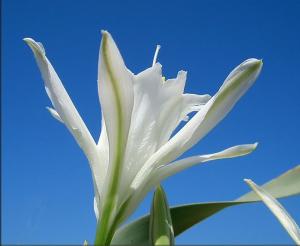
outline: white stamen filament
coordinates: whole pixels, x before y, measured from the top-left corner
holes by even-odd
[[[159,51],[161,47],[160,45],[157,45],[156,48],[153,60],[152,66],[154,66],[156,63]]]

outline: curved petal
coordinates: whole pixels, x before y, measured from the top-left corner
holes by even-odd
[[[103,30],[99,59],[98,89],[104,122],[100,139],[99,144],[105,144],[108,139],[108,146],[109,154],[107,171],[105,181],[103,185],[101,195],[103,198],[100,205],[100,219],[105,215],[105,219],[101,219],[101,223],[103,222],[102,229],[106,228],[112,221],[112,215],[115,211],[118,191],[120,183],[123,164],[130,124],[134,98],[133,95],[133,77],[126,67],[119,51],[114,41],[109,33]]]
[[[41,43],[37,42],[30,38],[23,39],[29,46],[33,52],[45,83],[45,89],[55,109],[48,107],[47,108],[54,118],[65,124],[83,150],[89,161],[92,172],[93,183],[94,183],[95,196],[100,200],[100,194],[98,194],[98,189],[100,181],[102,182],[105,176],[104,163],[96,148],[96,144],[85,124],[65,89],[61,81],[47,57],[46,58],[45,50]]]
[[[183,153],[190,148],[200,140],[219,122],[227,115],[238,100],[252,85],[262,69],[262,61],[255,59],[248,59],[232,71],[219,90],[185,126],[153,155],[151,157],[139,172],[138,176],[145,176],[145,173],[149,172],[156,167],[170,162],[174,160]]]
[[[209,102],[202,108],[178,134],[171,142],[172,149],[176,148],[175,152],[170,155],[170,159],[174,159],[191,147],[204,137],[211,129],[227,115],[241,96],[250,88],[261,71],[262,63],[260,60],[252,59],[248,59],[237,67],[225,81],[215,96],[211,98]],[[178,149],[178,145],[180,145],[180,150]],[[176,157],[174,158],[174,153]]]
[[[249,154],[257,148],[258,142],[253,144],[247,144],[234,146],[226,149],[222,151],[211,154],[202,155],[190,157],[173,162],[169,164],[158,167],[150,174],[146,177],[139,177],[140,181],[137,178],[132,185],[132,187],[139,188],[140,184],[146,179],[150,180],[152,179],[151,183],[156,183],[166,178],[194,165],[203,163],[209,161],[215,160],[222,159],[237,157]]]
[[[124,215],[124,217],[131,213],[145,196],[153,187],[157,186],[160,182],[166,178],[194,165],[214,160],[230,158],[237,157],[249,154],[256,149],[257,143],[252,144],[247,144],[235,146],[226,149],[222,151],[210,154],[195,156],[176,161],[164,166],[158,167],[151,172],[144,176],[137,177],[134,181],[131,187],[133,188],[132,196],[128,198],[128,209]]]
[[[250,153],[255,150],[258,144],[254,143],[255,144],[247,144],[234,146],[229,148],[222,151],[211,154],[210,154],[195,156],[179,160],[164,166],[158,169],[159,175],[158,173],[159,179],[164,179],[170,176],[194,165],[214,160],[231,158],[246,155]]]
[[[96,158],[95,153],[95,143],[90,133],[81,117],[75,107],[53,67],[50,62],[47,58],[44,48],[41,43],[37,42],[30,38],[25,38],[24,40],[29,46],[33,52],[45,83],[45,88],[48,95],[55,109],[49,109],[50,113],[57,119],[65,123],[65,124],[72,134],[91,162]]]
[[[299,244],[300,246],[300,230],[297,224],[281,204],[270,194],[264,189],[261,187],[255,184],[252,180],[248,179],[244,180],[261,199],[276,217],[292,238],[298,246]]]

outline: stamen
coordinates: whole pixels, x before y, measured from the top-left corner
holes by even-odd
[[[154,66],[156,63],[158,55],[158,53],[161,47],[160,45],[157,45],[156,48],[153,60],[152,66]]]

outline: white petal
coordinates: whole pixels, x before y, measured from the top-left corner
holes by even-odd
[[[56,118],[63,121],[66,125],[75,138],[77,142],[82,148],[89,159],[89,160],[94,159],[95,149],[95,143],[86,126],[75,107],[53,67],[47,58],[45,52],[45,50],[41,43],[37,42],[30,38],[25,38],[24,41],[29,45],[33,52],[45,83],[45,88],[48,95],[55,109],[56,113],[52,110],[49,111]]]
[[[126,176],[122,179],[121,192],[122,195],[128,195],[126,192],[132,180],[141,167],[146,161],[158,148],[158,139],[157,134],[159,134],[159,129],[157,124],[157,120],[160,110],[163,106],[166,99],[161,94],[162,81],[161,70],[161,65],[157,63],[154,66],[133,77],[134,79],[134,104],[131,121],[130,132],[128,139],[125,159],[124,163]]]
[[[169,140],[171,136],[174,131],[182,121],[188,121],[188,113],[199,111],[203,109],[204,105],[208,102],[211,97],[208,95],[184,94],[181,94],[176,100],[170,100],[166,107],[162,108],[160,113],[160,117],[158,119],[159,124],[158,125],[160,129],[158,138],[159,140],[158,148],[162,146]]]
[[[256,149],[257,143],[252,144],[247,144],[234,146],[224,150],[216,153],[203,155],[195,156],[179,160],[169,164],[158,167],[153,171],[146,176],[150,177],[141,176],[137,176],[132,185],[133,188],[138,188],[145,179],[149,179],[153,178],[155,183],[185,169],[190,167],[196,164],[200,164],[205,162],[219,159],[223,159],[237,157],[249,154]]]
[[[59,115],[56,110],[50,107],[46,107],[52,116],[57,120],[62,123],[64,123],[60,116]]]
[[[251,86],[260,72],[262,67],[262,61],[254,59],[249,59],[237,67],[225,81],[219,90],[183,128],[154,154],[147,162],[140,171],[142,177],[144,172],[145,173],[150,171],[157,166],[163,165],[174,160],[204,137],[212,128],[226,116],[238,100]]]
[[[183,94],[184,86],[186,79],[186,72],[180,71],[175,79],[170,79],[165,82],[162,78],[161,64],[157,63],[154,66],[134,76],[134,106],[132,115],[130,131],[127,145],[125,161],[124,161],[126,176],[126,180],[122,181],[121,189],[124,196],[128,195],[126,191],[137,173],[147,160],[164,144],[168,141],[171,135],[180,122],[185,118],[188,113],[199,110],[211,97],[207,95]]]
[[[97,146],[97,148],[98,152],[101,159],[101,163],[103,163],[103,166],[98,166],[98,168],[95,168],[95,173],[103,173],[106,175],[108,170],[109,160],[109,145],[106,128],[105,121],[102,113],[101,127],[101,131],[100,136]],[[97,179],[96,177],[98,186],[97,188],[99,192],[99,195],[103,193],[105,179],[100,176]],[[100,169],[101,167],[101,171]]]
[[[267,206],[280,222],[298,246],[299,244],[300,246],[300,230],[297,224],[280,203],[265,190],[261,187],[255,184],[252,180],[248,179],[243,180],[250,186],[253,190],[262,200],[265,204]]]
[[[253,144],[247,144],[235,146],[216,153],[196,156],[191,157],[176,161],[165,166],[158,167],[150,173],[146,173],[145,176],[137,176],[131,186],[133,191],[132,196],[128,198],[130,202],[128,202],[128,210],[125,215],[130,214],[136,207],[145,196],[152,188],[156,186],[164,179],[194,165],[214,160],[230,158],[242,156],[251,153],[257,147],[257,143]]]
[[[247,144],[234,146],[229,148],[222,151],[211,154],[210,154],[195,156],[179,160],[162,167],[158,169],[160,179],[163,179],[192,166],[198,164],[214,160],[231,158],[236,157],[243,156],[248,154],[255,150],[258,144],[254,143],[255,144]]]
[[[103,181],[105,174],[103,171],[103,162],[97,150],[95,142],[86,126],[65,89],[62,83],[48,59],[47,59],[44,48],[41,43],[35,42],[33,39],[27,38],[23,40],[29,45],[33,52],[45,83],[45,89],[55,109],[49,108],[48,109],[52,116],[65,124],[85,153],[89,161],[92,171],[92,175],[95,191],[95,196],[100,198],[99,194],[97,194],[97,188],[99,180]]]
[[[207,94],[206,95],[188,94],[183,94],[183,103],[181,115],[181,120],[184,120],[186,118],[189,113],[194,112],[200,111],[204,106],[211,98],[211,96]]]
[[[124,157],[131,118],[131,114],[133,106],[133,77],[126,67],[119,51],[109,32],[103,31],[102,34],[103,35],[102,40],[99,59],[98,91],[104,120],[106,128],[106,132],[109,145],[109,163],[106,178],[103,189],[104,194],[100,194],[104,197],[102,200],[106,200],[106,196],[113,196],[116,194],[111,194],[111,188],[119,186],[120,177],[123,167],[122,165]]]
[[[183,147],[184,151],[191,147],[200,140],[219,122],[228,114],[238,100],[252,85],[259,74],[261,70],[262,66],[262,62],[258,60],[254,59],[249,59],[241,64],[236,68],[234,69],[235,73],[225,80],[222,86],[216,94],[202,109],[202,110],[191,119],[190,124],[186,126],[178,136],[172,141],[177,142],[188,136],[189,140],[185,142]]]

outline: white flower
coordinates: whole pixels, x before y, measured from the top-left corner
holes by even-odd
[[[109,242],[116,227],[130,215],[151,188],[167,177],[195,164],[217,159],[234,157],[244,155],[253,151],[257,144],[251,144],[236,146],[217,153],[192,157],[173,162],[177,158],[204,137],[217,123],[223,119],[242,95],[251,87],[261,70],[262,61],[255,59],[246,60],[231,72],[217,93],[212,98],[208,95],[183,94],[186,78],[186,71],[180,71],[175,79],[165,80],[162,76],[161,65],[156,62],[159,47],[157,48],[153,62],[153,66],[136,75],[127,69],[116,45],[108,31],[103,31],[99,59],[98,91],[102,110],[102,129],[98,143],[95,142],[67,93],[54,69],[46,56],[45,51],[42,45],[29,38],[24,39],[33,51],[44,80],[46,90],[54,108],[49,108],[50,113],[57,119],[66,125],[88,158],[92,172],[95,192],[95,208],[96,216],[100,218],[100,238],[98,242]],[[172,134],[181,121],[188,121],[174,136]],[[188,113],[198,111],[192,118],[188,120]]]

